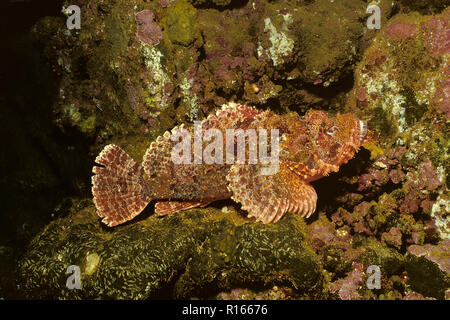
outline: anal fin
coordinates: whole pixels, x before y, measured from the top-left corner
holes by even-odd
[[[197,207],[204,207],[213,201],[160,201],[155,204],[155,213],[156,213],[160,216],[162,216],[177,212],[178,211],[185,210]]]

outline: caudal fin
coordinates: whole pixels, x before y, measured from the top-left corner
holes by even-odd
[[[105,147],[96,158],[95,162],[103,166],[94,166],[92,171],[96,174],[92,178],[92,186],[93,200],[96,206],[98,215],[103,218],[102,221],[109,226],[114,226],[125,222],[132,219],[142,211],[151,200],[149,196],[145,193],[144,169],[138,164],[118,146],[110,144]]]

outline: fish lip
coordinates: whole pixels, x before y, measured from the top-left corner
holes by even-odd
[[[360,140],[360,144],[363,144],[367,136],[368,131],[367,126],[367,122],[363,120],[359,120],[359,126]]]

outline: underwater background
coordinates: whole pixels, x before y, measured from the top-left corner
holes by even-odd
[[[450,52],[450,9],[447,1],[364,0],[151,0],[81,0],[44,2],[31,0],[9,0],[2,3],[0,24],[3,42],[1,61],[0,129],[4,147],[0,155],[0,186],[3,208],[0,218],[0,298],[8,299],[450,299],[450,213],[449,186]],[[266,225],[249,220],[234,201],[222,201],[158,219],[151,203],[137,219],[111,229],[101,223],[92,201],[91,184],[93,160],[106,144],[115,143],[139,162],[152,141],[174,126],[202,119],[230,100],[283,114],[319,109],[333,115],[350,111],[367,122],[376,139],[366,144],[339,172],[312,183],[319,197],[316,212],[307,220],[289,212],[276,224]],[[68,29],[71,4],[81,8],[81,29]],[[368,5],[379,7],[381,29],[368,27]],[[79,267],[81,290],[68,285],[68,266]],[[380,286],[369,286],[374,268],[380,271]]]

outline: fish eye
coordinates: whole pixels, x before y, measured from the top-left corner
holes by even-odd
[[[324,122],[322,122],[321,125],[322,128],[325,128],[326,127],[326,123]]]

